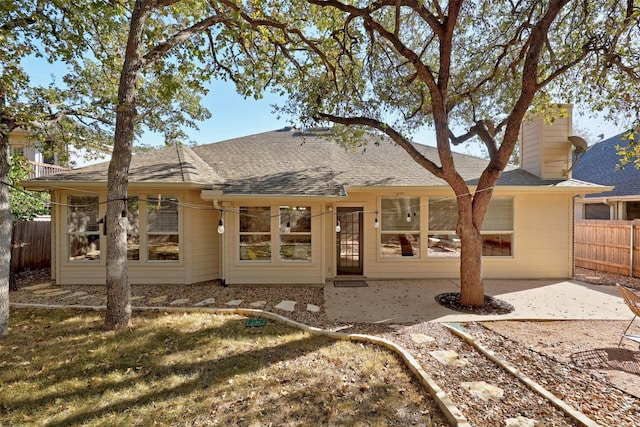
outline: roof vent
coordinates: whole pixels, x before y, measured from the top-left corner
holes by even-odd
[[[314,127],[310,128],[306,128],[299,132],[297,132],[295,136],[322,136],[330,134],[332,132],[332,128],[330,127]]]

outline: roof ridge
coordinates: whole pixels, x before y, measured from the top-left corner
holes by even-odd
[[[183,144],[179,144],[179,150],[183,153],[182,157],[178,151],[178,159],[182,175],[183,181],[188,182],[196,180],[199,174],[198,171],[202,172],[202,169],[206,169],[206,172],[213,177],[217,178],[220,181],[222,181],[221,177],[217,174],[211,165],[207,162],[190,147]],[[190,168],[185,168],[187,162],[193,164],[194,168],[190,170]]]

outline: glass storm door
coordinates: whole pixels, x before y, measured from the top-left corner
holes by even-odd
[[[340,224],[340,231],[336,233],[337,249],[337,275],[363,275],[362,252],[362,243],[363,217],[361,208],[352,208],[344,207],[342,208],[337,208],[337,219]]]

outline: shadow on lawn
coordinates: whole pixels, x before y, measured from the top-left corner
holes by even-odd
[[[22,355],[22,359],[31,361],[30,381],[37,384],[41,391],[3,404],[0,412],[19,411],[29,415],[30,409],[50,405],[55,401],[72,401],[88,395],[98,396],[108,393],[112,395],[123,394],[116,402],[102,406],[99,400],[91,410],[84,410],[80,404],[78,411],[67,416],[60,415],[49,421],[48,425],[55,426],[82,424],[109,414],[129,411],[134,406],[152,405],[156,402],[171,401],[179,397],[188,395],[196,389],[207,389],[213,385],[225,383],[235,376],[257,371],[276,363],[294,359],[304,353],[314,351],[331,344],[333,340],[318,336],[309,336],[280,324],[269,322],[262,328],[245,328],[246,319],[230,318],[220,325],[189,331],[179,331],[167,325],[160,325],[147,319],[141,321],[135,329],[116,332],[100,332],[102,318],[89,321],[91,326],[81,327],[69,334],[64,333],[69,325],[77,326],[79,312],[67,312],[67,317],[54,315],[53,321],[46,325],[40,323],[29,328],[36,336],[29,336],[28,331],[21,339],[36,341]],[[207,358],[207,349],[224,347],[226,340],[236,340],[237,347],[229,348],[228,354]],[[10,376],[0,375],[4,384],[21,381],[27,374],[24,369],[17,369]],[[278,337],[297,334],[301,335],[296,339],[265,346],[265,343]],[[197,353],[196,361],[180,361],[180,355],[192,351]],[[151,391],[130,392],[131,398],[125,395],[130,391],[147,382]],[[176,386],[171,385],[171,378],[187,379]],[[59,388],[66,383],[72,384],[66,390]],[[113,380],[108,379],[111,373],[119,373]],[[78,378],[82,379],[83,385],[78,387]],[[43,329],[48,335],[45,339]]]

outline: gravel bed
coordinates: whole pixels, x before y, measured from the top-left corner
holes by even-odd
[[[614,285],[619,284],[633,289],[640,290],[640,278],[613,274],[576,267],[574,273],[574,278],[580,281],[600,285]]]
[[[533,392],[518,380],[496,365],[465,341],[456,336],[440,324],[424,323],[400,328],[395,331],[380,334],[397,343],[409,351],[447,394],[473,426],[506,426],[506,419],[524,417],[542,422],[544,426],[572,426],[579,425],[564,413],[553,406],[544,398]],[[461,386],[462,382],[483,381],[499,387],[504,391],[503,398],[484,400],[471,394]],[[465,359],[468,363],[464,366],[445,366],[430,355],[431,351],[444,349],[454,351],[459,354],[459,360]],[[413,338],[428,336],[434,340],[420,343]]]
[[[604,426],[631,427],[640,426],[640,399],[622,391],[611,385],[602,377],[578,368],[575,364],[563,363],[531,350],[478,324],[467,324],[467,331],[480,343],[490,348],[497,354],[514,364],[522,372],[573,407]]]

